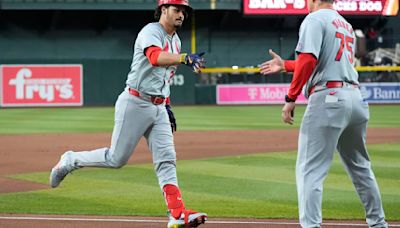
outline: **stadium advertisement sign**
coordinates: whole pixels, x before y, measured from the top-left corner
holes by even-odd
[[[369,103],[400,103],[400,83],[362,83],[360,89],[364,99]]]
[[[245,85],[217,85],[216,92],[216,103],[224,105],[239,104],[284,104],[284,97],[287,93],[289,88],[289,84],[247,84]],[[362,83],[360,89],[364,99],[369,103],[400,103],[400,83]],[[295,102],[303,104],[307,103],[307,100],[302,93]]]
[[[308,13],[307,4],[307,0],[244,0],[243,4],[244,15],[273,15],[277,14],[282,15],[300,15]],[[338,12],[342,14],[353,15],[374,15],[395,16],[398,14],[399,4],[399,0],[334,0],[334,7]]]
[[[284,102],[284,97],[287,93],[289,89],[289,84],[247,84],[245,85],[217,85],[217,93],[216,91],[217,104],[280,104]],[[297,99],[296,103],[306,103],[306,99],[302,93]]]
[[[82,65],[0,65],[0,85],[1,89],[0,98],[0,104],[2,107],[47,106],[83,106],[83,94]]]

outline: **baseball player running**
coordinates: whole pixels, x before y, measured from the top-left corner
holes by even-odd
[[[367,123],[369,118],[369,110],[368,105],[363,99],[360,93],[357,73],[354,67],[354,58],[355,36],[352,26],[340,15],[333,9],[332,0],[308,0],[308,8],[310,12],[301,24],[298,43],[296,49],[298,56],[295,61],[283,61],[280,56],[270,50],[273,59],[262,64],[260,68],[262,74],[272,74],[280,71],[295,72],[288,93],[285,98],[286,102],[282,111],[282,119],[285,123],[293,124],[293,115],[296,99],[305,84],[305,94],[309,100],[300,128],[298,156],[296,166],[296,177],[300,223],[302,227],[320,227],[322,222],[321,206],[323,186],[323,182],[326,177],[332,161],[334,150],[337,149],[348,173],[365,208],[366,221],[370,227],[387,227],[385,220],[379,189],[373,172],[365,144]]]
[[[135,41],[133,59],[126,83],[126,88],[119,96],[115,106],[115,121],[110,148],[101,148],[90,151],[76,152],[68,151],[63,154],[58,164],[51,170],[50,179],[50,186],[56,188],[69,172],[84,167],[96,167],[119,168],[126,164],[142,136],[146,138],[149,148],[152,153],[154,168],[169,211],[170,220],[167,226],[171,228],[186,227],[195,227],[206,222],[207,214],[187,209],[184,205],[178,184],[176,169],[176,155],[172,134],[176,129],[175,119],[169,105],[170,83],[179,64],[184,64],[192,68],[196,72],[200,72],[204,65],[202,54],[180,54],[181,42],[176,30],[181,27],[184,20],[191,13],[192,9],[187,0],[159,0],[155,13],[156,22],[147,24],[139,33]]]

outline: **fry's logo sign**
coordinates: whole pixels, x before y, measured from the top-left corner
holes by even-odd
[[[1,106],[15,107],[18,106],[80,106],[83,104],[82,93],[82,65],[2,65],[0,69],[1,101]]]
[[[34,94],[36,91],[41,99],[51,103],[55,98],[55,91],[59,91],[60,98],[65,99],[71,99],[73,95],[72,87],[70,78],[56,79],[57,78],[43,79],[28,79],[32,77],[32,70],[25,68],[23,68],[17,72],[16,78],[10,80],[8,85],[14,85],[16,88],[16,99],[34,99]]]

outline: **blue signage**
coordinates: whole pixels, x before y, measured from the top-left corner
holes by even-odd
[[[360,88],[363,98],[369,103],[400,103],[400,83],[361,83],[361,88]]]

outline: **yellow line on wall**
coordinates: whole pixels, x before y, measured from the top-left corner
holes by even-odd
[[[216,8],[216,0],[211,0],[210,3],[210,9],[215,10]]]
[[[219,68],[208,68],[202,69],[202,73],[259,73],[260,71],[260,69],[258,68],[239,68],[235,69],[227,67],[221,67]]]
[[[196,15],[192,14],[192,18],[190,19],[192,19],[191,30],[191,53],[196,53],[196,38],[195,21],[195,16]]]
[[[400,66],[359,66],[355,68],[358,72],[362,72],[379,71],[400,71]]]
[[[202,70],[202,73],[258,73],[260,72],[260,68],[234,68],[236,69],[229,67],[217,67],[213,68],[206,68]],[[359,66],[355,69],[359,72],[367,72],[386,71],[400,71],[400,66]]]

